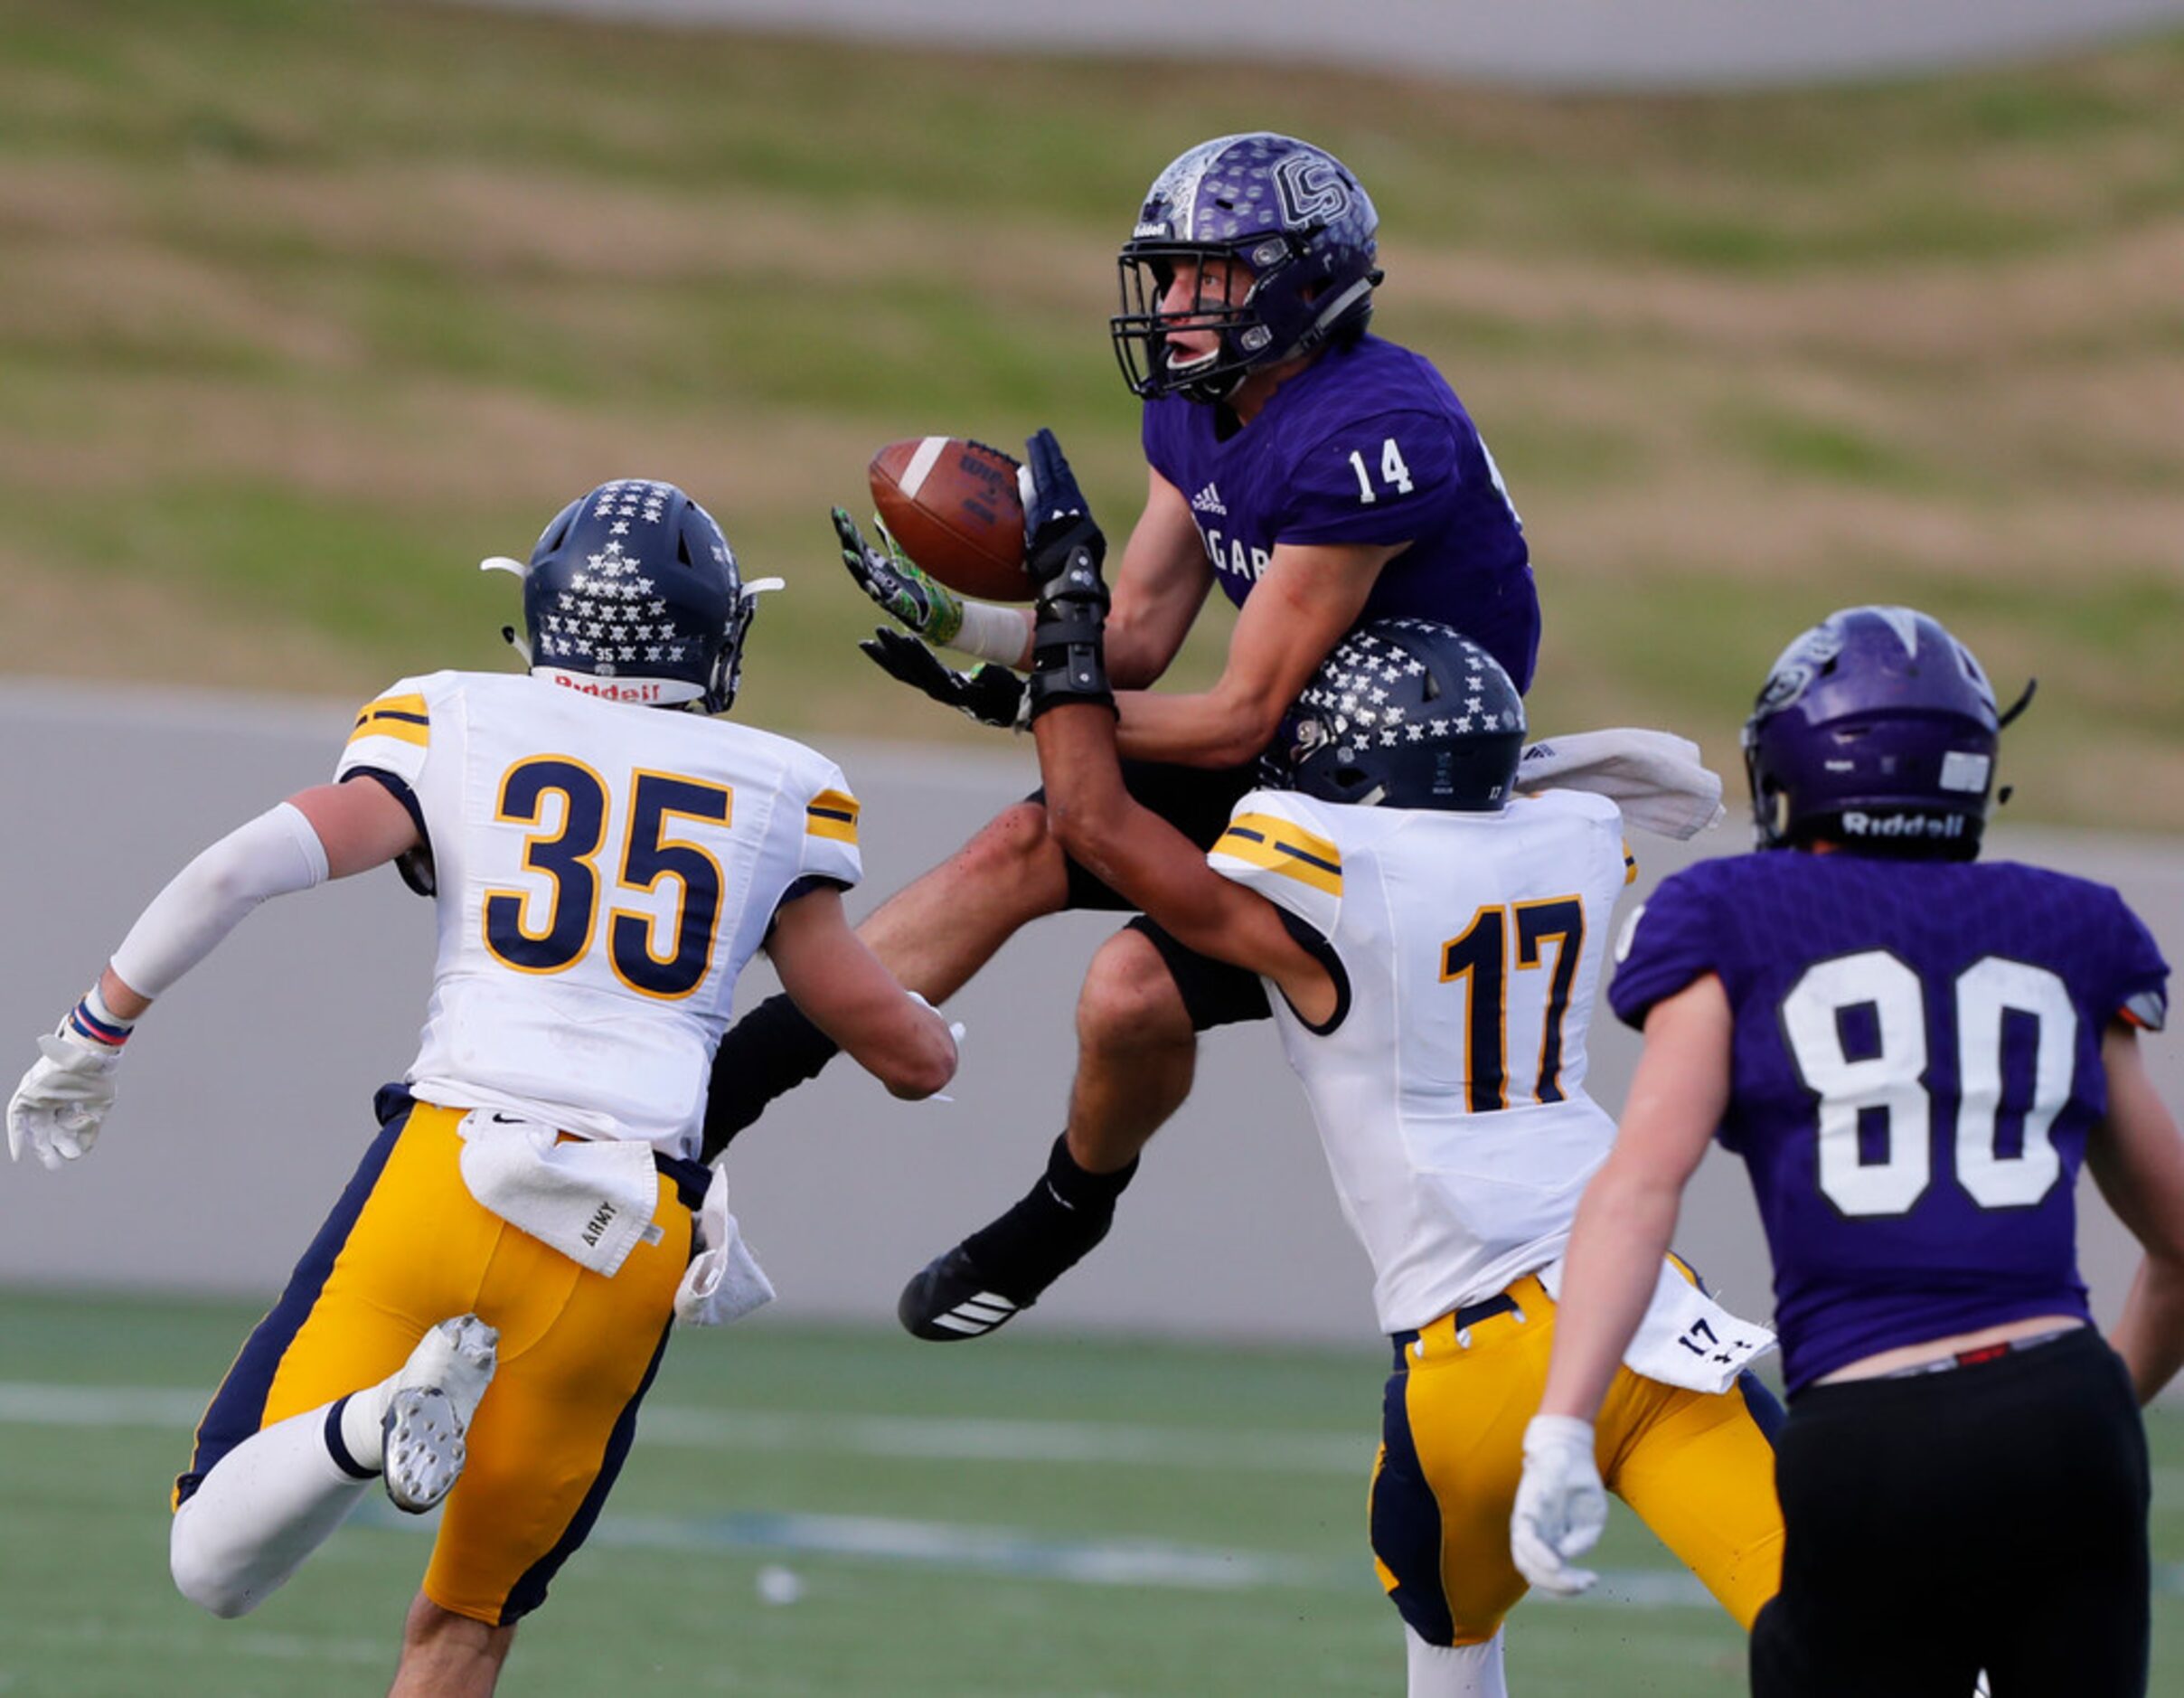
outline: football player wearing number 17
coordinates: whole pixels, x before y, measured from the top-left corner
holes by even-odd
[[[1608,1442],[1590,1423],[1638,1314],[1630,1286],[1669,1240],[1683,1185],[1715,1135],[1747,1163],[1773,1254],[1789,1405],[1776,1475],[1787,1532],[1782,1592],[1760,1615],[1749,1645],[1753,1691],[1763,1698],[1960,1698],[1984,1667],[1995,1698],[2124,1698],[2148,1689],[2149,1465],[2138,1410],[2184,1363],[2184,1142],[2147,1079],[2138,1035],[2165,1024],[2167,967],[2147,931],[2112,889],[2027,865],[1976,862],[2003,723],[1977,661],[1934,619],[1901,607],[1841,611],[1798,638],[1778,660],[1745,731],[1761,853],[1702,863],[1664,882],[1627,934],[1611,999],[1646,1038],[1613,1155],[1586,1191],[1571,1240],[1558,1333],[1511,1524],[1514,1555],[1534,1584],[1570,1592],[1594,1578],[1575,1567],[1606,1514],[1595,1465]],[[2094,1331],[2076,1258],[2074,1182],[2082,1163],[2147,1254],[2114,1334]]]
[[[1374,619],[1345,637],[1313,674],[1210,854],[1128,795],[1100,646],[1105,604],[1095,528],[1050,434],[1032,439],[1034,566],[1043,572],[1030,696],[1052,827],[1069,852],[1194,948],[1264,981],[1286,1057],[1306,1089],[1341,1204],[1372,1262],[1377,1317],[1394,1345],[1369,1517],[1376,1567],[1405,1624],[1410,1698],[1502,1698],[1502,1619],[1525,1592],[1505,1538],[1522,1439],[1557,1325],[1559,1258],[1577,1195],[1614,1138],[1613,1120],[1586,1093],[1587,1030],[1612,910],[1631,871],[1617,804],[1563,788],[1514,794],[1526,719],[1512,680],[1483,647],[1434,620]],[[1605,1429],[1614,1485],[1740,1622],[1748,1623],[1775,1586],[1783,1537],[1765,1422],[1778,1411],[1744,1368],[1772,1339],[1715,1305],[1679,1264],[1659,1257],[1631,1276],[1649,1325],[1617,1373]],[[1692,760],[1677,780],[1713,795],[1713,778]]]
[[[438,955],[421,1047],[402,1084],[380,1092],[377,1135],[276,1306],[245,1344],[202,1420],[174,1495],[171,1569],[184,1595],[223,1618],[245,1614],[278,1588],[378,1481],[403,1511],[446,1506],[391,1690],[403,1698],[475,1698],[493,1691],[515,1630],[594,1523],[621,1467],[672,1323],[727,1320],[772,1296],[727,1212],[724,1179],[696,1162],[708,1071],[742,966],[763,948],[801,1009],[899,1097],[940,1090],[956,1064],[950,1029],[895,982],[846,926],[839,893],[860,877],[855,803],[835,765],[795,742],[715,719],[734,698],[753,595],[715,521],[672,485],[626,479],[597,487],[555,517],[527,561],[487,561],[522,576],[529,677],[446,672],[402,681],[360,712],[332,783],[303,791],[212,846],[153,900],[8,1104],[9,1148],[54,1167],[88,1151],[114,1098],[114,1074],[138,1017],[262,900],[391,863],[437,905]]]

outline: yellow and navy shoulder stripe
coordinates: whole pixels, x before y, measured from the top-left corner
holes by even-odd
[[[379,698],[360,710],[349,740],[352,743],[365,737],[382,736],[422,747],[429,745],[429,714],[425,697],[420,693]]]
[[[858,843],[857,824],[861,807],[854,797],[843,790],[829,788],[816,794],[806,807],[806,835],[841,841],[852,844]]]
[[[1623,853],[1624,870],[1624,882],[1625,886],[1634,883],[1638,875],[1638,863],[1627,838],[1623,841]]]
[[[1296,880],[1311,887],[1339,897],[1341,892],[1341,859],[1340,850],[1332,841],[1304,829],[1294,822],[1268,814],[1247,813],[1234,819],[1214,846],[1213,852]]]

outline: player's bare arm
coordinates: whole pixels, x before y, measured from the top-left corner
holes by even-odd
[[[919,1099],[944,1089],[956,1070],[956,1049],[946,1023],[920,1000],[911,997],[850,928],[838,891],[822,887],[782,905],[765,948],[793,1002],[831,1039],[898,1098]]]
[[[1339,993],[1328,968],[1292,936],[1275,904],[1211,871],[1203,854],[1181,833],[1128,797],[1116,762],[1114,717],[1098,706],[1063,705],[1040,716],[1035,725],[1051,830],[1068,854],[1197,951],[1271,977],[1306,1020],[1323,1022],[1333,1014]]]
[[[1728,1099],[1731,1012],[1721,981],[1709,974],[1651,1010],[1644,1029],[1644,1045],[1609,1158],[1587,1186],[1572,1231],[1555,1348],[1541,1404],[1542,1414],[1593,1419],[1646,1307],[1653,1278],[1672,1237],[1684,1186],[1702,1158]]]
[[[1105,626],[1109,679],[1125,689],[1144,690],[1163,674],[1181,647],[1212,585],[1213,574],[1186,498],[1160,472],[1149,470],[1146,503],[1112,576],[1112,602]]]
[[[1210,692],[1170,694],[1129,691],[1119,697],[1118,747],[1126,757],[1210,768],[1237,766],[1255,757],[1273,738],[1286,708],[1343,634],[1358,621],[1382,567],[1406,545],[1313,545],[1278,544],[1264,574],[1239,611],[1222,675]]]
[[[2086,1163],[2104,1197],[2146,1252],[2110,1342],[2125,1361],[2142,1404],[2151,1401],[2184,1365],[2184,1141],[2170,1111],[2151,1085],[2133,1028],[2120,1021],[2110,1025],[2102,1043],[2109,1107],[2087,1144]]]
[[[1732,1014],[1721,981],[1710,973],[1655,1005],[1645,1021],[1643,1050],[1609,1156],[1587,1186],[1572,1227],[1552,1351],[1540,1407],[1523,1435],[1524,1466],[1511,1519],[1511,1556],[1527,1580],[1550,1592],[1567,1596],[1591,1588],[1598,1576],[1575,1565],[1604,1531],[1607,1512],[1594,1425],[1619,1363],[1645,1312],[1658,1269],[1672,1237],[1684,1186],[1701,1159],[1729,1098]]]

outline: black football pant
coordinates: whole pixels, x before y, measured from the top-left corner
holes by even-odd
[[[2150,1673],[2149,1461],[2139,1411],[2123,1362],[2090,1327],[2049,1343],[1945,1373],[1809,1387],[1794,1399],[1777,1442],[1776,1470],[1786,1529],[1783,1590],[1757,1617],[1749,1647],[1755,1698],[1968,1698],[1977,1670],[1988,1671],[1994,1698],[2143,1698]]]

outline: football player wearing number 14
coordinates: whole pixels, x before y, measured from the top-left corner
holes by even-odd
[[[707,716],[730,705],[753,602],[718,524],[673,485],[629,478],[597,487],[553,519],[527,561],[487,561],[523,576],[529,677],[447,672],[402,681],[360,712],[332,783],[301,792],[207,849],[145,911],[8,1104],[9,1147],[53,1167],[86,1153],[114,1099],[114,1074],[138,1017],[262,900],[396,861],[412,888],[437,897],[438,955],[421,1047],[403,1082],[379,1093],[380,1131],[278,1303],[243,1346],[198,1428],[192,1462],[176,1484],[170,1562],[184,1595],[223,1618],[247,1613],[277,1590],[379,1481],[403,1511],[447,1504],[391,1687],[402,1698],[478,1698],[493,1690],[513,1634],[589,1529],[618,1473],[673,1321],[728,1320],[772,1295],[727,1214],[724,1180],[696,1163],[708,1070],[744,963],[764,948],[801,1008],[899,1096],[926,1096],[947,1082],[956,1060],[949,1028],[895,982],[846,926],[839,893],[858,880],[857,807],[833,762],[790,741]]]
[[[1573,1233],[1558,1334],[1511,1525],[1515,1557],[1534,1584],[1569,1592],[1593,1579],[1573,1566],[1604,1523],[1592,1417],[1637,1315],[1627,1288],[1669,1239],[1684,1184],[1716,1134],[1748,1165],[1772,1251],[1790,1409],[1776,1469],[1787,1533],[1782,1590],[1760,1615],[1749,1646],[1753,1690],[1763,1698],[1960,1698],[1984,1667],[1995,1698],[2124,1698],[2148,1689],[2149,1465],[2138,1410],[2184,1363],[2184,1142],[2145,1073],[2138,1035],[2165,1024],[2167,968],[2150,935],[2112,889],[2023,864],[1976,863],[2003,718],[1973,656],[1934,619],[1899,607],[1840,611],[1797,639],[1777,662],[1745,731],[1761,853],[1702,863],[1666,881],[1630,929],[1611,998],[1646,1038],[1613,1155],[1586,1191]],[[2147,1254],[2111,1340],[2094,1331],[2076,1258],[2074,1181],[2082,1162]]]
[[[1532,678],[1541,620],[1524,531],[1481,435],[1445,378],[1421,355],[1369,332],[1380,271],[1374,204],[1351,173],[1327,151],[1291,137],[1255,132],[1201,142],[1172,162],[1152,184],[1119,256],[1123,308],[1111,325],[1125,378],[1143,405],[1147,497],[1115,571],[1106,641],[1130,793],[1206,848],[1219,835],[1286,708],[1342,636],[1369,618],[1411,616],[1448,623],[1481,644],[1523,690]],[[1143,1145],[1191,1091],[1199,1031],[1268,1017],[1258,978],[1183,948],[1156,920],[1138,919],[1096,955],[1078,1003],[1079,1060],[1065,1124],[1042,1175],[1016,1204],[911,1280],[899,1311],[914,1335],[937,1342],[980,1336],[1031,1303],[1106,1231]],[[1058,909],[1125,911],[1135,905],[1062,853],[1036,796],[1000,815],[957,855],[888,901],[860,929],[902,979],[937,1000],[956,993],[1018,927]],[[1022,701],[1032,630],[1025,609],[960,601],[861,542],[844,535],[849,568],[880,605],[918,636],[983,656],[989,665],[962,674],[904,631],[884,629],[864,646],[890,674],[990,723],[1012,724]],[[724,1139],[826,1062],[828,1048],[786,1005],[767,1004],[745,1019],[722,1045],[710,1139]],[[1215,587],[1239,608],[1221,675],[1210,691],[1153,691]]]

